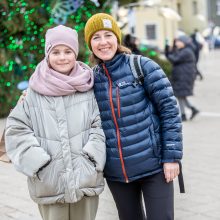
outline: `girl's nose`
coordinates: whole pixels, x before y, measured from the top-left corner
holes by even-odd
[[[60,59],[65,59],[65,54],[63,53],[60,54]]]

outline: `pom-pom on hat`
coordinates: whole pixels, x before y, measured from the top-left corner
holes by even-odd
[[[116,21],[111,15],[103,13],[99,13],[94,15],[87,21],[84,31],[85,36],[85,40],[89,48],[91,49],[91,45],[90,42],[93,35],[94,34],[98,31],[103,30],[108,30],[114,33],[116,36],[119,44],[121,44],[121,31]]]
[[[55,46],[60,45],[65,45],[72,49],[74,52],[77,59],[79,49],[78,36],[77,32],[73,29],[69,27],[67,27],[63,25],[59,25],[55,27],[48,29],[46,33],[45,40],[45,55],[47,59],[51,51]]]

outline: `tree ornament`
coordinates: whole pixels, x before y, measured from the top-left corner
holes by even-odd
[[[85,2],[82,0],[58,0],[56,4],[52,10],[51,15],[52,13],[52,18],[54,19],[54,23],[59,24],[65,24],[68,16],[69,15],[77,11],[77,9]]]

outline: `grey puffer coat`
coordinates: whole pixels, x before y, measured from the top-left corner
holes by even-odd
[[[106,156],[105,137],[102,129],[98,107],[92,90],[82,93],[78,92],[69,96],[51,97],[41,95],[29,89],[26,97],[24,101],[18,104],[10,114],[7,120],[6,131],[5,137],[7,153],[17,170],[28,176],[28,185],[31,198],[38,204],[69,203],[73,203],[78,201],[84,196],[90,196],[99,195],[104,189],[103,170],[105,164]],[[37,171],[48,162],[51,162],[36,175]]]
[[[168,55],[167,57],[172,64],[173,66],[172,74],[171,79],[171,83],[176,97],[183,97],[193,95],[193,89],[197,71],[196,67],[196,63],[195,56],[192,50],[189,46],[186,46],[186,47],[175,51],[169,54]]]

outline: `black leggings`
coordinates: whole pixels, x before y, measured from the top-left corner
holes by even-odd
[[[160,171],[160,173],[134,181],[129,183],[125,183],[106,180],[110,189],[116,204],[117,209],[120,220],[142,220],[146,219],[144,209],[146,210],[147,220],[174,220],[174,201],[173,182],[167,183],[165,181],[164,173]],[[145,205],[143,205],[142,194],[143,196]]]

